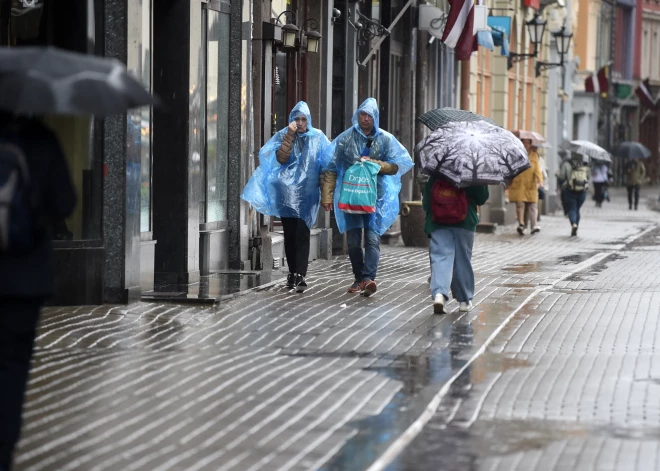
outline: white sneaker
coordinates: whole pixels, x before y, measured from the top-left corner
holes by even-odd
[[[434,313],[437,314],[444,314],[446,313],[445,308],[445,299],[443,295],[441,294],[437,294],[434,298],[434,304],[433,302],[434,309]]]
[[[538,225],[533,229],[532,230],[531,234],[536,234],[540,232],[541,231],[541,227]]]
[[[473,305],[471,301],[467,301],[469,302],[461,302],[459,306],[459,312],[468,312],[473,309],[474,306]]]

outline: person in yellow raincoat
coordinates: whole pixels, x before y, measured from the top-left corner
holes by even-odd
[[[540,225],[538,225],[538,188],[543,185],[543,174],[538,153],[532,150],[532,141],[528,139],[523,139],[522,142],[528,153],[531,167],[520,174],[511,183],[509,189],[509,200],[516,203],[516,212],[519,225],[517,230],[520,235],[524,235],[526,228],[526,217],[530,221],[531,233],[534,234],[540,232]]]

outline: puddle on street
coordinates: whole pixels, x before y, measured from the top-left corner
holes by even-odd
[[[199,282],[186,285],[168,284],[156,286],[154,290],[142,294],[142,301],[160,301],[212,303],[219,301],[222,297],[264,285],[281,276],[278,272],[254,271],[256,272],[223,272],[201,277]]]

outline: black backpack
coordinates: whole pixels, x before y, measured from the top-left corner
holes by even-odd
[[[20,254],[32,251],[35,247],[39,230],[39,204],[40,200],[36,184],[31,178],[28,162],[25,154],[17,142],[15,130],[7,130],[0,135],[0,254]]]

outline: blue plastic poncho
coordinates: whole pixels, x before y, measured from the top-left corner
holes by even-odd
[[[379,128],[379,112],[376,100],[368,97],[360,106],[353,116],[352,121],[353,126],[345,131],[336,138],[326,151],[329,156],[324,159],[329,162],[326,170],[337,173],[337,181],[334,194],[334,203],[335,215],[339,231],[343,233],[353,228],[362,228],[366,225],[380,235],[383,235],[394,222],[398,216],[400,208],[399,195],[401,188],[401,176],[412,168],[413,162],[408,152],[398,140],[391,134]],[[398,171],[396,175],[378,175],[378,197],[376,205],[376,213],[368,215],[359,215],[347,214],[337,208],[344,171],[359,160],[362,153],[366,153],[366,148],[368,139],[359,126],[358,117],[362,111],[370,115],[374,120],[374,128],[369,137],[373,141],[368,153],[369,158],[392,163],[398,165]]]
[[[244,188],[241,198],[249,203],[260,213],[271,216],[303,219],[310,229],[315,222],[320,204],[320,188],[319,181],[321,169],[327,166],[327,162],[323,160],[328,154],[324,152],[330,143],[324,133],[312,127],[312,121],[308,105],[303,100],[294,107],[289,116],[289,124],[298,116],[305,115],[307,119],[307,132],[295,134],[292,152],[288,162],[282,166],[276,159],[276,153],[279,149],[287,132],[288,127],[278,131],[259,151],[260,163]]]

